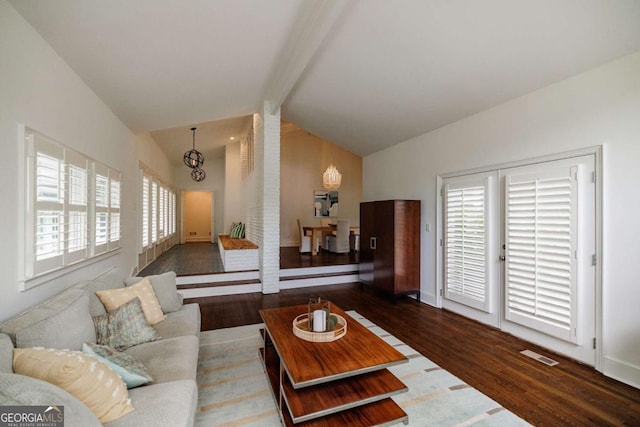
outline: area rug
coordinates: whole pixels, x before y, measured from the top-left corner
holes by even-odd
[[[276,408],[258,352],[262,342],[259,331],[263,324],[251,325],[203,332],[200,338],[201,342],[198,372],[199,399],[195,425],[199,427],[220,426],[281,426]],[[384,330],[352,310],[348,314],[409,358],[410,362],[389,369],[408,386],[409,391],[392,397],[408,415],[410,426],[528,426],[526,422],[491,399],[432,362]]]

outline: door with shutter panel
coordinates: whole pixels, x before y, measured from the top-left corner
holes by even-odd
[[[589,155],[443,179],[443,307],[528,340],[591,365],[595,365],[595,351],[592,344],[595,336],[595,268],[592,264],[592,257],[595,252],[595,186],[592,179],[595,168],[595,155]]]
[[[443,244],[444,265],[443,274],[443,307],[447,309],[498,328],[500,323],[499,225],[497,212],[498,174],[496,170],[488,173],[482,173],[450,178],[443,180],[443,217],[444,221]]]
[[[502,329],[591,365],[595,365],[595,350],[592,345],[595,334],[595,268],[591,260],[595,252],[595,185],[593,181],[595,166],[593,155],[573,158],[503,170],[503,198],[504,286],[504,318]]]

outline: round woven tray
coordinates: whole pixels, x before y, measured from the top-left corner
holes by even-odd
[[[308,326],[308,314],[305,313],[296,317],[293,322],[293,334],[304,340],[312,342],[329,342],[337,340],[343,337],[347,331],[347,322],[343,317],[337,314],[330,314],[337,317],[338,321],[337,324],[333,331],[323,332],[317,332],[309,331]]]

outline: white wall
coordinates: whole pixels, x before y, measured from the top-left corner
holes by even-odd
[[[137,181],[138,161],[164,169],[157,172],[165,174],[167,168],[157,166],[165,162],[143,136],[137,138],[84,83],[21,16],[4,0],[0,0],[0,113],[0,178],[5,185],[0,188],[0,239],[0,269],[2,276],[0,283],[0,320],[7,318],[53,295],[83,279],[90,278],[113,266],[120,267],[126,274],[136,265],[137,243]],[[19,201],[25,190],[18,185],[18,177],[25,172],[19,155],[24,149],[23,141],[18,140],[18,124],[24,124],[72,148],[122,172],[121,251],[116,255],[86,266],[23,292],[18,291],[19,262],[18,257],[21,235],[18,224],[24,216],[24,208]]]
[[[414,198],[422,200],[422,241],[421,286],[425,298],[433,304],[436,290],[436,175],[599,145],[605,145],[604,181],[603,302],[604,373],[640,388],[640,312],[637,308],[640,297],[640,270],[636,268],[640,255],[640,198],[638,190],[640,178],[640,52],[574,77],[369,156],[363,160],[363,199]],[[431,233],[424,232],[426,223],[432,224]]]
[[[280,225],[280,246],[298,246],[300,242],[299,232],[296,219],[300,219],[302,225],[320,225],[320,219],[314,216],[313,202],[314,190],[323,190],[322,176],[329,164],[333,163],[342,175],[342,186],[337,190],[339,195],[338,216],[343,219],[349,219],[351,225],[359,225],[359,208],[362,197],[362,158],[328,141],[322,139],[290,123],[283,123],[281,129],[281,160]]]
[[[240,154],[240,142],[225,145],[225,196],[223,210],[224,214],[223,219],[223,227],[222,234],[229,234],[232,223],[244,221],[242,214],[242,166]]]
[[[147,132],[136,135],[137,139],[137,158],[142,159],[145,166],[150,169],[158,177],[162,179],[165,183],[169,184],[173,182],[174,171],[173,167],[160,147],[148,132]]]

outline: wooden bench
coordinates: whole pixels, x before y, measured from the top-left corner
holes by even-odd
[[[243,238],[232,238],[228,235],[218,235],[218,244],[222,262],[225,272],[232,271],[237,271],[256,270],[259,268],[258,253],[259,248],[255,243]]]

